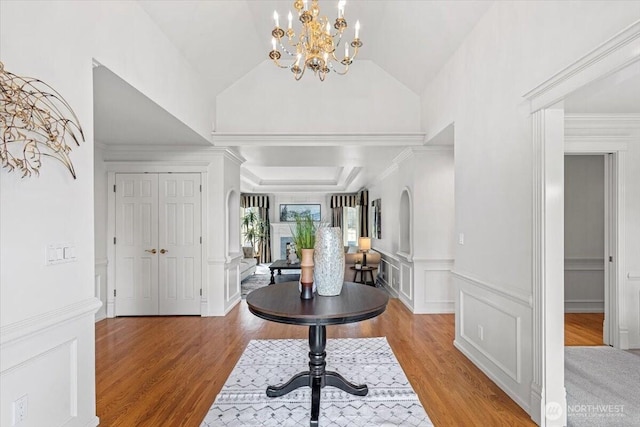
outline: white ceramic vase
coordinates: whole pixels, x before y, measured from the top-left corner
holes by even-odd
[[[316,231],[316,236],[314,256],[314,283],[316,287],[318,295],[325,296],[335,296],[340,294],[343,285],[345,260],[342,236],[342,232],[340,227],[321,227]]]

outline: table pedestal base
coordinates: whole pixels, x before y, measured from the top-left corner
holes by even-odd
[[[282,396],[298,388],[305,386],[309,386],[312,390],[312,397],[311,416],[310,427],[317,427],[318,423],[320,403],[320,390],[326,386],[333,386],[350,394],[360,396],[364,396],[368,394],[368,389],[366,385],[356,385],[348,381],[337,372],[329,371],[325,371],[326,363],[326,354],[325,350],[326,344],[326,326],[322,325],[314,325],[309,327],[309,371],[305,371],[296,375],[283,385],[277,386],[268,386],[266,393],[268,397],[277,397]]]

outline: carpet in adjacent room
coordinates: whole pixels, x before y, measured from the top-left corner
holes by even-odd
[[[606,346],[595,347],[565,347],[565,385],[567,393],[567,412],[568,426],[576,427],[625,426],[640,426],[640,355]]]
[[[327,370],[337,371],[354,383],[368,384],[369,394],[363,397],[353,396],[333,387],[324,387],[321,393],[319,422],[321,426],[355,427],[364,426],[404,426],[433,426],[393,353],[386,339],[387,338],[333,339],[327,340]],[[267,386],[282,384],[295,374],[308,369],[308,340],[251,340],[223,387],[200,427],[224,426],[243,427],[253,426],[272,427],[309,426],[311,393],[310,387],[302,387],[282,397],[268,398],[265,393]]]

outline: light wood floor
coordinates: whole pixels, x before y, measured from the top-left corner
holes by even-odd
[[[223,318],[175,317],[105,319],[96,325],[97,412],[103,426],[198,426],[250,339],[307,338],[308,328],[267,322],[251,315],[244,301]],[[454,347],[454,315],[412,315],[398,300],[392,299],[386,312],[377,318],[351,325],[327,327],[328,337],[369,337],[386,336],[394,352],[435,426],[533,426],[529,416]]]
[[[604,313],[565,313],[565,346],[599,346],[603,345],[603,329]]]

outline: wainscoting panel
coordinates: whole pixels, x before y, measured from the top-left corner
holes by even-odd
[[[27,419],[18,425],[31,426],[59,426],[82,427],[98,425],[99,421],[95,414],[95,372],[92,364],[83,362],[95,359],[94,344],[94,315],[100,304],[98,300],[91,298],[68,307],[25,321],[3,327],[0,333],[2,340],[0,344],[0,426],[12,426],[13,402],[25,395],[27,400]]]
[[[565,258],[565,267],[564,271],[565,285],[565,312],[570,313],[600,313],[604,312],[604,260],[596,258]]]
[[[381,261],[379,267],[378,278],[389,292],[392,297],[399,297],[399,269],[398,267],[399,261],[384,252],[377,250],[381,255]]]
[[[468,276],[455,273],[453,277],[454,283],[458,290],[456,307],[457,315],[455,346],[520,405],[527,410],[530,403],[530,384],[533,376],[526,367],[531,366],[531,339],[532,335],[531,310],[528,299],[521,290],[511,290],[503,284],[499,285],[476,281]]]
[[[413,311],[414,304],[413,293],[413,268],[412,264],[408,264],[403,262],[400,265],[400,297],[406,305],[410,307]]]
[[[414,313],[419,314],[453,313],[455,306],[455,288],[451,272],[454,262],[452,259],[420,259],[414,258]]]

